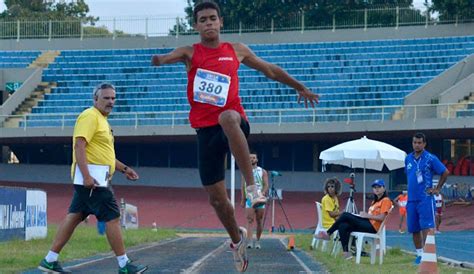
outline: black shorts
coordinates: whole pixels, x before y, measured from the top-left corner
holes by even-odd
[[[74,193],[69,209],[69,213],[82,213],[83,220],[89,215],[91,214],[96,216],[98,221],[107,222],[115,219],[120,217],[120,211],[112,190],[110,186],[108,188],[102,187],[97,187],[93,190],[91,198],[89,196],[91,190],[81,185],[74,185]]]
[[[204,186],[211,185],[225,179],[225,159],[226,155],[229,150],[228,141],[220,125],[219,125],[197,129],[198,164],[201,181]],[[242,116],[240,126],[246,138],[250,135],[250,125]]]

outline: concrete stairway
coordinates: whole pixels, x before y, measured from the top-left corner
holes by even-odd
[[[39,67],[46,68],[50,63],[54,62],[55,58],[59,55],[60,55],[60,51],[45,51],[35,59],[28,67],[29,68],[35,68]]]
[[[30,96],[25,99],[16,109],[13,113],[4,123],[4,127],[19,127],[20,121],[24,120],[26,115],[30,114],[33,107],[37,105],[40,100],[44,99],[44,94],[51,92],[51,88],[56,87],[57,84],[53,82],[41,82],[35,89]],[[55,58],[60,54],[60,51],[45,51],[35,59],[27,68],[46,68],[50,63],[54,62]]]
[[[19,127],[19,122],[25,119],[25,116],[31,113],[33,107],[37,105],[38,101],[44,99],[44,94],[51,93],[51,88],[56,87],[56,83],[42,82],[36,88],[29,97],[24,100],[16,109],[13,113],[4,123],[4,127]]]

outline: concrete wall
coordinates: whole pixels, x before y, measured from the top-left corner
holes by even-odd
[[[198,169],[154,168],[140,167],[135,169],[138,173],[141,179],[136,182],[128,182],[121,173],[114,174],[113,184],[123,185],[128,184],[151,186],[174,187],[182,187],[201,188]],[[18,165],[0,164],[0,186],[2,181],[7,182],[28,182],[39,183],[43,182],[64,184],[71,182],[70,177],[70,166],[38,165]],[[280,188],[286,191],[322,191],[324,182],[327,178],[336,177],[341,181],[349,175],[347,173],[317,172],[281,172],[282,177],[275,177],[275,188]],[[367,191],[371,190],[370,185],[373,180],[378,179],[383,179],[388,183],[390,178],[388,173],[374,173],[368,172],[366,176],[366,187]],[[450,176],[447,183],[469,183],[474,186],[474,176],[465,177],[455,176]],[[358,169],[356,173],[356,191],[362,192],[363,179],[362,170]],[[240,188],[240,172],[236,171],[236,188]],[[226,172],[227,185],[230,189],[230,170]],[[343,184],[343,188],[345,192],[349,191],[348,184]]]
[[[467,77],[460,81],[444,92],[439,95],[439,103],[441,104],[456,103],[463,99],[467,95],[472,92],[474,92],[474,70],[473,73]]]
[[[433,104],[432,100],[438,101],[443,93],[474,73],[474,54],[472,54],[459,62],[417,89],[405,97],[404,104],[407,105],[412,105]],[[417,118],[425,118],[436,117],[437,108],[434,108],[417,109]],[[472,87],[470,88],[466,87],[466,89],[457,91],[458,96],[463,92],[466,96],[472,91]],[[411,109],[407,109],[405,115],[413,116]],[[450,95],[445,94],[444,100]],[[462,88],[465,86],[460,86],[457,88]]]
[[[0,69],[0,89],[4,89],[6,83],[9,82],[25,82],[33,73],[36,69],[34,68],[12,68],[8,69]]]
[[[349,29],[323,30],[295,31],[268,33],[222,34],[222,40],[229,41],[237,41],[249,44],[276,43],[292,43],[315,42],[390,39],[403,39],[433,37],[459,36],[474,35],[474,24],[450,24],[421,26],[409,26],[397,28],[389,28]],[[0,44],[0,50],[56,50],[79,49],[109,49],[132,48],[176,47],[196,43],[200,38],[196,35],[153,37],[125,37],[113,39],[111,38],[86,38],[82,40],[75,38],[47,39],[3,40]]]

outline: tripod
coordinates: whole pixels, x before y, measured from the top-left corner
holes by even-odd
[[[357,214],[358,212],[356,205],[354,201],[354,197],[353,197],[356,190],[355,191],[355,186],[356,185],[352,184],[350,186],[350,191],[348,200],[345,208],[345,212]]]
[[[271,174],[271,187],[269,191],[269,198],[271,199],[271,203],[268,203],[269,207],[271,206],[272,210],[272,222],[271,231],[274,232],[275,230],[275,200],[277,200],[280,207],[286,219],[287,223],[289,226],[291,232],[293,232],[293,229],[291,224],[285,211],[281,201],[276,190],[274,186],[275,184],[275,179],[273,174]],[[266,217],[267,219],[268,207],[265,211],[265,213],[262,226],[265,227]]]

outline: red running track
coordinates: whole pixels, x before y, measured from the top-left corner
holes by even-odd
[[[113,186],[118,203],[122,197],[128,203],[138,206],[139,223],[141,227],[151,227],[152,221],[156,222],[158,227],[173,228],[221,229],[222,227],[208,201],[206,191],[202,188],[180,188],[137,186]],[[316,211],[314,202],[321,200],[323,194],[319,192],[287,192],[283,191],[282,205],[294,229],[314,229],[316,222]],[[73,192],[73,185],[43,183],[39,184],[23,183],[13,183],[1,182],[0,185],[43,189],[47,192],[48,200],[48,222],[56,224],[61,222],[66,214]],[[474,219],[465,212],[472,212],[473,206],[456,206],[448,207],[444,215],[441,230],[447,231],[458,230],[474,230]],[[284,225],[287,230],[289,229],[281,208],[276,202],[275,205],[275,226]],[[399,213],[396,207],[387,224],[389,230],[398,230]],[[236,217],[240,225],[245,225],[244,211],[239,205],[236,210]],[[362,195],[357,192],[355,199],[358,209],[362,209]],[[346,205],[348,193],[344,193],[339,199],[342,209]],[[266,230],[271,227],[271,211],[268,211],[265,226]],[[240,191],[236,191],[237,204],[240,205]]]

